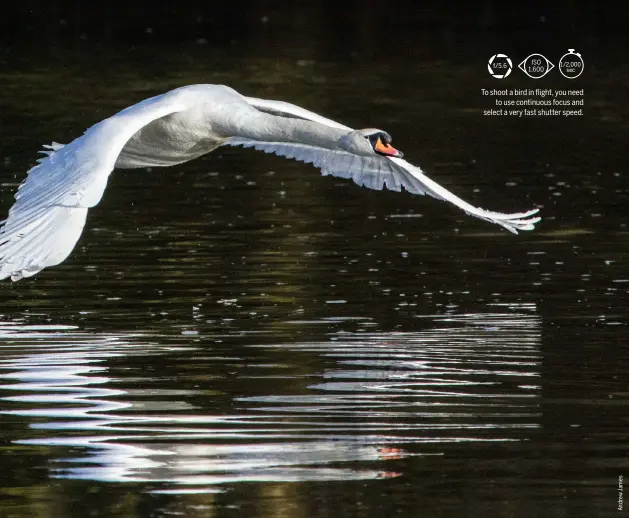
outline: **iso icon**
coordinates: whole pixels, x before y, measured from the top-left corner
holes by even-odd
[[[576,53],[574,49],[569,49],[569,52],[562,56],[559,62],[559,72],[565,77],[569,79],[574,79],[578,77],[582,74],[584,67],[584,62],[580,53]]]
[[[494,78],[499,79],[503,79],[507,77],[511,72],[513,67],[511,59],[507,55],[503,54],[494,54],[490,59],[488,63],[488,71]]]
[[[521,70],[532,79],[539,79],[543,77],[547,74],[554,68],[554,64],[551,62],[544,56],[538,53],[535,53],[530,55],[526,58],[518,65]]]

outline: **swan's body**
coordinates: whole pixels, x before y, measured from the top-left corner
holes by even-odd
[[[198,157],[224,145],[249,147],[309,163],[321,169],[323,174],[351,178],[357,183],[373,189],[407,190],[415,194],[426,194],[453,203],[471,215],[498,224],[515,233],[519,230],[531,230],[541,218],[532,216],[537,210],[514,214],[502,214],[473,207],[425,176],[420,169],[403,160],[400,153],[390,146],[390,137],[379,129],[354,130],[289,103],[244,97],[229,87],[218,85],[191,85],[140,102],[89,128],[83,135],[66,145],[52,144],[39,164],[32,168],[15,196],[16,201],[0,229],[0,280],[10,276],[13,281],[34,275],[45,267],[59,264],[70,254],[82,232],[88,209],[100,202],[110,174],[115,167],[132,168],[175,165]]]

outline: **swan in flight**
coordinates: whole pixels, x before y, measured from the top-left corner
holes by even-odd
[[[406,190],[414,194],[425,194],[452,203],[470,215],[499,225],[516,234],[518,230],[531,230],[541,218],[535,216],[537,209],[521,213],[505,214],[483,210],[470,205],[429,178],[417,167],[404,160],[401,153],[391,146],[391,138],[386,132],[376,129],[355,130],[289,103],[246,97],[225,85],[207,85],[185,86],[140,102],[90,127],[85,133],[68,144],[51,143],[20,186],[6,220],[0,223],[0,280],[9,277],[14,281],[31,276],[47,267],[59,264],[66,259],[78,241],[85,223],[88,209],[99,203],[113,168],[135,168],[176,165],[191,160],[222,146],[244,146],[312,164],[326,175],[350,178],[359,185],[374,189]]]

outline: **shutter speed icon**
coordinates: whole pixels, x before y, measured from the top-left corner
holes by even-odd
[[[554,68],[554,65],[544,56],[538,53],[534,53],[525,58],[518,66],[525,74],[534,79],[539,79],[543,77]]]
[[[569,49],[569,52],[564,55],[560,60],[558,65],[560,73],[565,77],[569,79],[574,79],[580,76],[584,68],[584,62],[580,53],[575,52],[575,49]]]

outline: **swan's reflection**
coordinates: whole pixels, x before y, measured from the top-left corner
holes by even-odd
[[[144,336],[94,336],[70,327],[53,326],[36,328],[17,324],[0,324],[1,374],[5,393],[0,407],[4,415],[23,416],[30,427],[15,441],[21,444],[82,448],[79,456],[57,459],[54,476],[113,481],[160,481],[197,486],[236,481],[344,480],[396,476],[391,472],[369,469],[369,462],[408,455],[409,448],[421,454],[421,443],[446,444],[454,442],[522,440],[538,422],[540,322],[532,305],[483,313],[431,317],[427,330],[413,333],[338,333],[325,342],[254,346],[268,348],[273,356],[283,349],[309,354],[326,365],[303,376],[301,389],[291,392],[265,390],[265,383],[256,384],[259,394],[238,397],[228,394],[232,404],[219,412],[191,402],[199,395],[194,389],[184,389],[187,372],[175,372],[157,388],[148,374],[111,375],[110,364],[140,359],[147,364],[167,361],[172,351],[200,351],[211,360],[212,347],[186,337],[175,347]],[[119,388],[133,383],[138,389]],[[236,374],[247,377],[248,370]]]

